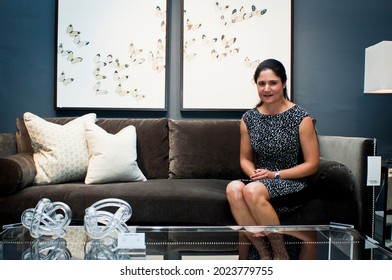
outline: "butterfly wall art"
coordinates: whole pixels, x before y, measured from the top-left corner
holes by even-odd
[[[290,82],[291,62],[291,0],[223,0],[219,1],[209,0],[200,1],[188,0],[183,0],[183,31],[182,44],[183,48],[182,71],[182,110],[244,110],[254,107],[258,101],[258,97],[252,77],[257,66],[263,59],[272,58],[280,60],[285,66]]]
[[[129,0],[58,0],[57,29],[57,72],[56,109],[63,109],[71,108],[88,109],[166,110],[166,35],[167,21],[166,14],[167,0],[151,0],[147,1]]]

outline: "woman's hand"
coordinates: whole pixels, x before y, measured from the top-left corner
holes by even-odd
[[[266,169],[255,169],[250,176],[250,179],[254,180],[267,179],[274,179],[275,177],[275,176],[274,172],[270,171]]]

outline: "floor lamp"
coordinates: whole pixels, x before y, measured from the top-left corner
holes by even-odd
[[[382,41],[378,43],[365,49],[365,62],[364,85],[364,94],[392,94],[392,41]],[[389,164],[392,164],[392,158],[389,158],[385,161]]]
[[[392,94],[392,41],[382,41],[365,49],[365,62],[364,85],[364,94]],[[373,234],[374,236],[375,224],[375,206],[378,196],[376,198],[376,188],[377,187],[373,186],[373,217],[372,221],[373,225]],[[383,233],[385,236],[385,225],[386,227],[385,218],[387,214],[385,211],[384,216],[383,229]],[[389,158],[385,161],[389,164],[392,164],[392,158]],[[384,184],[382,183],[380,193],[384,190],[382,190]]]
[[[392,94],[392,41],[383,41],[369,47],[365,49],[365,68],[364,91],[365,94]]]

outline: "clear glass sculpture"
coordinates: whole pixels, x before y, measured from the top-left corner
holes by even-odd
[[[107,237],[101,240],[90,240],[90,241],[86,243],[85,250],[85,259],[88,260],[115,260],[117,259],[116,254],[117,244],[117,240],[111,237]]]
[[[145,251],[139,250],[124,249],[118,248],[118,239],[108,236],[102,239],[94,239],[87,242],[85,248],[85,260],[122,260],[141,259],[145,259]]]
[[[125,201],[120,199],[113,198],[109,198],[98,201],[85,210],[84,225],[86,232],[90,237],[94,239],[98,239],[102,238],[106,236],[110,233],[114,231],[124,233],[130,232],[126,224],[126,223],[132,214],[132,209],[130,205]],[[113,213],[103,209],[118,209]]]
[[[67,249],[67,245],[66,241],[62,238],[58,238],[54,239],[47,237],[43,237],[34,240],[31,245],[29,249],[24,252],[21,259],[28,260],[67,260],[71,259],[71,252]]]
[[[37,204],[35,208],[31,208],[27,209],[22,213],[21,220],[23,226],[29,229],[31,237],[37,238],[43,235],[48,236],[56,235],[60,237],[64,237],[66,233],[66,229],[70,223],[72,219],[72,212],[68,205],[64,203],[60,202],[53,202],[46,198],[42,198]]]

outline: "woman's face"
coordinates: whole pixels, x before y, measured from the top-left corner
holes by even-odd
[[[259,97],[262,102],[266,104],[270,104],[279,100],[284,99],[284,93],[283,91],[287,84],[282,84],[281,79],[270,69],[265,70],[261,71],[257,80],[257,89]]]

